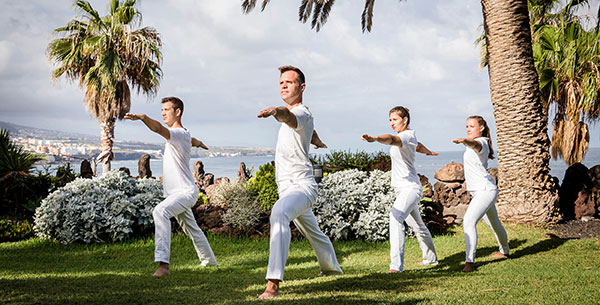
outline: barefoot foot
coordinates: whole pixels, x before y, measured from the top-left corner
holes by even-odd
[[[397,273],[401,273],[400,272],[399,270],[389,269],[391,270],[387,271],[387,274]]]
[[[494,258],[507,259],[509,258],[509,255],[508,254],[504,254],[500,252],[499,252],[492,254],[490,257]]]
[[[155,272],[154,271],[153,276],[157,277],[169,275],[170,273],[169,268],[169,264],[160,262],[159,266]]]
[[[258,299],[272,299],[278,296],[279,296],[279,280],[268,280],[267,286],[265,290],[262,294],[258,296]]]
[[[472,262],[466,262],[465,265],[464,269],[461,271],[466,272],[470,272],[475,270],[474,263]]]

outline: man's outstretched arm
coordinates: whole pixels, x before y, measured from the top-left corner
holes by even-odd
[[[281,107],[270,107],[262,110],[258,115],[259,118],[266,118],[272,116],[278,121],[286,124],[293,129],[297,129],[297,120],[295,115],[285,107],[283,106]]]
[[[193,137],[191,139],[191,143],[193,147],[199,147],[204,149],[207,150],[209,149],[203,142]]]
[[[312,135],[311,140],[311,144],[313,144],[315,149],[322,148],[327,148],[327,146],[326,144],[322,142],[317,133],[314,129]]]
[[[144,114],[137,114],[127,113],[124,118],[126,119],[133,120],[141,120],[150,130],[155,132],[162,136],[167,140],[170,140],[170,131],[159,122],[151,118]]]

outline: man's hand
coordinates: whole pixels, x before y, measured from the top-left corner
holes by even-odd
[[[375,142],[376,140],[376,138],[368,135],[369,134],[363,134],[361,138],[363,138],[361,139],[370,143]]]
[[[204,149],[207,150],[209,149],[203,142],[193,137],[191,139],[191,143],[193,147],[199,147]]]
[[[277,111],[276,107],[271,107],[261,110],[257,117],[262,118],[266,118],[270,116],[275,116],[277,112]]]
[[[463,143],[468,139],[464,138],[458,138],[451,141],[456,144],[461,144]]]
[[[143,120],[145,116],[145,114],[138,114],[126,113],[124,117],[125,119],[134,120]]]

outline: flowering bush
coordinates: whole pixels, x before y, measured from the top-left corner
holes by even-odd
[[[259,223],[261,212],[260,206],[255,196],[247,187],[244,183],[234,182],[233,183],[224,181],[218,185],[212,198],[218,205],[227,206],[227,210],[222,218],[224,224],[239,230],[249,230]]]
[[[33,231],[32,224],[27,220],[16,220],[7,218],[5,219],[0,219],[0,242],[9,241],[16,241],[25,239],[33,236]]]
[[[366,172],[353,169],[333,173],[324,178],[319,187],[318,196],[313,209],[321,228],[325,234],[336,240],[358,238],[369,241],[380,241],[387,240],[389,236],[389,212],[395,200],[395,193],[390,184],[391,172],[384,172],[377,170]],[[408,227],[406,231],[407,236],[414,235]]]
[[[93,242],[120,241],[135,235],[143,234],[152,228],[153,223],[152,212],[153,208],[163,200],[162,191],[162,185],[154,179],[141,179],[137,180],[130,178],[124,173],[120,171],[112,171],[102,176],[92,179],[79,178],[50,194],[47,198],[43,200],[40,207],[36,209],[34,230],[38,237],[55,239],[64,244],[76,242],[92,243]]]

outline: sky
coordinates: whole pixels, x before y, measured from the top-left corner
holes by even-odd
[[[131,111],[160,119],[160,98],[168,96],[179,96],[185,103],[183,124],[194,136],[210,146],[274,147],[279,123],[272,119],[259,119],[255,116],[266,107],[283,105],[279,92],[279,65],[293,65],[302,69],[306,76],[304,103],[313,113],[316,130],[330,149],[377,151],[385,148],[382,144],[361,142],[360,137],[363,133],[375,135],[392,132],[388,123],[388,110],[400,104],[410,109],[412,128],[421,142],[434,151],[463,150],[450,140],[465,136],[465,118],[476,113],[487,119],[495,139],[495,124],[491,102],[487,69],[479,70],[479,48],[475,45],[483,18],[479,1],[447,0],[375,1],[373,32],[362,34],[360,20],[364,1],[337,1],[324,27],[318,33],[297,19],[299,1],[271,1],[264,12],[256,10],[247,15],[243,14],[238,0],[138,0],[138,8],[143,15],[142,26],[153,26],[161,35],[163,46],[163,78],[157,95],[151,98],[133,93]],[[45,52],[48,44],[54,37],[52,31],[78,16],[70,0],[0,0],[0,120],[27,126],[96,135],[100,134],[99,123],[85,111],[83,103],[84,92],[76,84],[63,79],[51,80],[52,65]],[[160,143],[162,138],[146,129],[141,122],[117,121],[115,139]],[[600,128],[592,125],[590,147],[600,147]],[[108,1],[91,0],[93,7],[103,15],[107,14]],[[598,12],[599,0],[591,0],[591,12]]]

